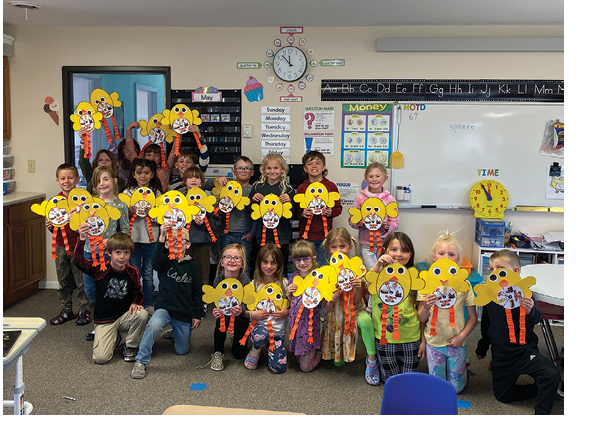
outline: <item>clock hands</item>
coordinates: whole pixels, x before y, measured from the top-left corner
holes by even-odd
[[[289,67],[292,67],[293,66],[290,61],[290,56],[288,60],[286,58],[283,54],[282,57],[289,65]]]
[[[489,186],[489,191],[487,191],[487,190],[483,184],[481,184],[481,186],[483,189],[487,197],[487,200],[489,201],[493,200],[492,199],[490,192],[490,188]]]

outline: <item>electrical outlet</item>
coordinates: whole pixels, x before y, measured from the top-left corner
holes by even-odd
[[[243,127],[243,137],[246,138],[251,138],[252,136],[252,125],[250,124],[244,124]]]
[[[35,160],[28,160],[28,172],[30,173],[34,173],[35,171]]]

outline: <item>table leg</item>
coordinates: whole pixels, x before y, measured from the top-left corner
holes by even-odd
[[[541,326],[542,332],[546,342],[547,347],[551,357],[551,359],[555,364],[556,366],[555,358],[555,354],[548,336],[547,329],[548,325],[546,320],[545,319],[541,319]]]

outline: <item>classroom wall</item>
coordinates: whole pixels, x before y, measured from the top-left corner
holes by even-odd
[[[214,86],[222,89],[243,88],[250,74],[264,84],[264,101],[249,103],[244,97],[242,102],[243,122],[253,126],[253,138],[243,140],[242,151],[256,162],[260,160],[260,110],[262,105],[278,105],[280,94],[265,81],[273,73],[263,68],[256,70],[237,70],[236,62],[264,62],[266,49],[273,49],[272,41],[280,36],[278,28],[151,28],[14,27],[6,26],[4,32],[15,37],[14,54],[9,60],[12,115],[12,152],[15,157],[17,191],[43,191],[49,197],[59,192],[55,181],[55,169],[64,159],[63,123],[69,124],[69,116],[62,116],[59,127],[43,113],[44,98],[50,94],[62,105],[61,67],[67,65],[141,66],[150,65],[171,66],[173,89],[190,89],[202,86]],[[320,82],[322,78],[357,79],[367,78],[442,79],[564,79],[564,53],[376,53],[376,38],[405,37],[564,37],[564,26],[490,26],[454,27],[432,26],[428,27],[385,27],[303,28],[308,47],[315,49],[314,59],[345,58],[345,67],[318,67],[310,70],[315,78],[300,95],[304,96],[303,103],[291,103],[291,148],[293,160],[303,155],[303,106],[332,106],[336,107],[335,156],[326,158],[331,181],[362,182],[362,169],[339,169],[339,150],[341,123],[341,102],[320,102]],[[474,219],[471,211],[436,211],[421,209],[402,211],[400,229],[409,234],[416,247],[418,261],[426,258],[440,230],[456,231],[468,258],[471,253],[474,236]],[[530,233],[564,230],[564,216],[560,214],[532,214],[512,213],[506,215],[506,221],[512,221],[515,227]],[[57,288],[55,269],[50,256],[50,236],[47,235],[47,275],[42,287]],[[36,159],[36,173],[27,173],[27,159]],[[336,219],[336,227],[347,226],[347,218],[343,215]]]

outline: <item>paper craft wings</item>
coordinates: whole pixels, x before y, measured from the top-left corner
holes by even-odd
[[[207,195],[205,191],[197,186],[188,190],[186,197],[188,201],[188,203],[198,208],[198,214],[193,215],[193,219],[201,218],[203,221],[211,238],[212,242],[216,242],[217,240],[206,216],[207,212],[211,214],[214,210],[214,205],[216,201],[216,197]],[[190,230],[190,220],[187,224],[187,229]]]
[[[163,118],[160,122],[164,125],[170,125],[176,133],[175,144],[174,142],[175,155],[179,154],[182,135],[188,132],[188,127],[191,125],[198,125],[202,124],[202,121],[197,110],[192,110],[185,105],[178,104],[171,109],[163,109]],[[195,139],[200,150],[202,150],[203,147],[198,136],[194,134]]]
[[[238,279],[232,278],[226,278],[215,287],[207,285],[203,285],[203,302],[207,303],[214,303],[218,308],[222,310],[224,315],[231,316],[229,327],[226,329],[225,318],[223,315],[220,319],[220,331],[225,332],[232,333],[234,325],[234,317],[231,312],[232,307],[238,306],[242,303],[250,304],[255,301],[255,288],[253,284],[248,284],[244,287]]]
[[[291,295],[294,297],[302,296],[302,302],[297,313],[296,318],[289,337],[290,341],[294,340],[296,331],[302,314],[305,309],[309,309],[308,330],[308,342],[313,344],[313,327],[314,309],[318,306],[322,299],[329,301],[333,298],[333,294],[336,289],[336,282],[334,278],[330,279],[327,273],[333,273],[329,266],[324,266],[308,273],[304,279],[300,276],[295,276],[293,280],[293,284],[297,285],[297,290]]]
[[[436,324],[438,313],[438,309],[449,309],[450,324],[451,328],[456,326],[455,319],[454,306],[457,296],[457,292],[467,292],[471,284],[467,283],[468,271],[459,267],[455,262],[448,258],[444,258],[434,262],[429,269],[421,271],[419,277],[425,281],[425,287],[419,292],[423,294],[434,294],[438,296],[438,300],[434,306],[431,320],[430,335],[436,337]]]
[[[82,138],[82,142],[84,147],[84,158],[91,159],[91,137],[90,132],[101,127],[101,120],[104,118],[100,112],[96,112],[90,103],[86,102],[80,102],[76,108],[75,113],[70,115],[70,119],[73,123],[73,129],[77,132],[82,129],[85,132]]]
[[[151,116],[148,121],[142,120],[138,122],[141,128],[140,132],[142,136],[147,136],[149,140],[143,147],[140,153],[139,157],[143,157],[146,147],[152,144],[156,144],[160,146],[161,163],[162,167],[166,167],[165,154],[165,148],[164,141],[172,142],[174,138],[174,131],[167,125],[162,124],[162,120],[164,117],[162,113],[158,113]]]
[[[271,314],[270,315],[267,320],[267,324],[269,335],[269,350],[273,351],[275,347],[274,344],[274,338],[272,324],[272,314],[278,311],[278,308],[283,309],[288,308],[289,303],[280,286],[274,283],[270,283],[263,286],[258,292],[254,293],[254,300],[246,306],[251,311],[260,310],[264,310]],[[247,339],[253,328],[257,322],[257,320],[253,319],[243,337],[239,342],[242,345],[246,345]]]
[[[366,274],[366,279],[369,284],[368,289],[369,293],[373,295],[373,305],[374,307],[374,301],[382,303],[381,314],[381,329],[380,344],[384,346],[387,342],[386,335],[387,327],[388,307],[393,306],[393,325],[392,336],[393,340],[400,340],[399,327],[399,306],[407,297],[411,290],[422,290],[425,286],[425,281],[419,278],[417,269],[413,267],[408,269],[404,266],[398,263],[393,263],[385,266],[379,273],[370,271]],[[375,314],[375,309],[373,308],[373,314]]]
[[[133,193],[130,197],[123,193],[119,194],[118,196],[121,201],[130,208],[131,207],[135,207],[135,212],[132,216],[129,223],[130,231],[130,236],[132,236],[133,225],[137,217],[145,218],[147,224],[150,243],[155,241],[154,240],[151,220],[148,215],[151,208],[155,207],[156,199],[154,192],[149,187],[141,187],[136,190]]]
[[[197,214],[201,211],[198,207],[189,205],[185,196],[181,193],[177,191],[169,191],[156,199],[156,206],[149,211],[150,218],[156,218],[159,224],[166,222],[172,222],[171,230],[168,230],[169,254],[170,259],[182,258],[182,230],[192,218],[192,216]]]
[[[66,197],[58,195],[50,199],[42,202],[41,204],[34,204],[30,207],[32,212],[45,217],[45,218],[53,224],[52,241],[52,259],[56,259],[56,241],[58,232],[61,234],[64,242],[64,246],[68,255],[72,254],[65,230],[65,226],[69,223],[69,213],[66,208],[58,208],[57,203],[62,200],[66,201]]]
[[[328,233],[327,218],[323,213],[323,209],[334,207],[336,201],[340,199],[340,194],[337,192],[329,192],[327,188],[320,182],[314,182],[308,186],[304,194],[296,194],[293,199],[299,204],[302,209],[309,208],[313,211],[313,216],[322,216],[325,237]],[[308,233],[311,222],[310,218],[306,225],[305,230],[301,236],[304,240],[308,238]]]
[[[108,227],[110,219],[117,220],[120,218],[120,211],[113,207],[107,206],[102,199],[95,197],[81,205],[80,212],[71,214],[70,227],[74,230],[78,230],[80,225],[86,223],[90,228],[87,234],[89,238],[90,246],[92,252],[93,266],[100,266],[101,271],[107,269],[104,257],[104,251],[103,234]],[[98,245],[99,256],[97,261],[95,250]]]
[[[336,289],[340,289],[344,302],[345,323],[344,334],[348,334],[356,329],[354,301],[354,287],[352,283],[352,279],[361,277],[366,273],[366,269],[362,262],[361,258],[357,256],[350,258],[341,252],[335,252],[330,256],[329,266],[329,270],[324,270],[330,278],[335,280],[336,284]]]
[[[382,246],[379,229],[380,229],[386,216],[393,218],[398,216],[398,203],[392,202],[385,205],[383,201],[375,197],[370,197],[365,200],[360,208],[350,208],[348,211],[351,217],[350,221],[355,224],[361,221],[364,222],[365,228],[369,230],[369,237],[370,251],[375,252],[374,241],[376,241],[378,248],[377,252],[380,256]]]
[[[509,330],[510,342],[517,343],[514,324],[511,311],[513,309],[519,308],[519,345],[526,344],[525,339],[526,331],[525,320],[526,314],[525,309],[520,303],[521,299],[525,297],[532,298],[532,292],[529,288],[536,283],[536,277],[530,276],[522,279],[520,275],[508,269],[497,269],[490,274],[487,279],[486,284],[478,284],[474,289],[476,296],[474,302],[476,306],[483,306],[493,302],[504,307]]]
[[[212,191],[213,194],[219,196],[219,202],[218,209],[222,212],[226,214],[226,220],[224,233],[229,233],[229,222],[231,211],[235,208],[238,210],[243,210],[245,206],[250,205],[250,198],[243,196],[243,190],[241,185],[236,181],[230,181],[224,186],[223,186],[215,180],[215,186]]]
[[[282,217],[287,218],[287,219],[292,217],[292,204],[289,202],[281,203],[278,196],[273,194],[267,194],[259,204],[255,203],[251,205],[252,211],[251,216],[253,220],[261,219],[263,224],[261,246],[265,246],[266,242],[267,229],[270,229],[274,235],[275,244],[280,247],[278,236],[276,229]]]
[[[90,95],[90,103],[94,109],[96,111],[102,114],[102,124],[105,130],[108,144],[113,141],[107,119],[110,119],[113,125],[113,129],[115,134],[115,139],[119,141],[120,137],[114,115],[114,108],[122,106],[119,100],[119,95],[116,91],[109,94],[104,90],[97,88],[92,91]]]

